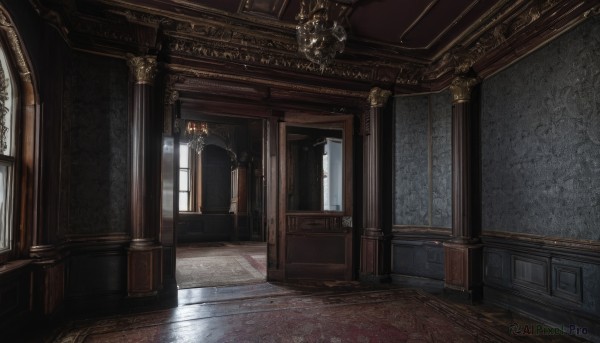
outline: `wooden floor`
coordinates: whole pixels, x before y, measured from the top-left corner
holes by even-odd
[[[440,289],[430,288],[417,289],[388,284],[365,284],[358,282],[306,282],[289,284],[267,283],[262,277],[249,284],[179,289],[177,307],[152,311],[68,320],[45,332],[27,332],[31,337],[20,337],[19,342],[69,343],[86,342],[237,342],[459,342],[580,342],[585,340],[579,337],[562,334],[536,321],[493,306],[464,304],[447,298]],[[246,255],[255,256],[258,261],[266,249],[263,244],[211,243],[178,247],[177,256],[179,260],[204,258],[208,261]],[[263,268],[256,264],[256,270]],[[232,275],[230,282],[237,277]]]
[[[266,283],[228,287],[214,287],[179,290],[179,305],[174,308],[142,313],[69,321],[38,341],[45,342],[223,342],[449,342],[579,342],[584,340],[566,335],[543,335],[536,331],[547,327],[532,320],[495,307],[484,305],[475,306],[458,303],[420,290],[389,285],[367,285],[356,282],[337,282],[306,284],[274,284]]]

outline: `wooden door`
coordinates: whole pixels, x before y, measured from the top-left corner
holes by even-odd
[[[352,255],[352,183],[352,126],[353,120],[351,116],[332,116],[286,115],[284,121],[280,123],[279,142],[279,178],[280,182],[279,203],[279,225],[282,235],[280,261],[284,267],[286,279],[350,280],[353,276]]]

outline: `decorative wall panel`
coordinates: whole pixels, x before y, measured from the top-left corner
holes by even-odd
[[[452,112],[451,97],[448,91],[430,95],[431,109],[431,180],[431,226],[438,227],[451,227],[452,223],[451,203],[452,179],[452,161],[451,124]]]
[[[549,292],[548,277],[548,263],[547,259],[539,259],[521,256],[519,255],[512,255],[512,282],[519,288],[523,288],[535,291]]]
[[[418,225],[440,227],[451,227],[451,219],[451,99],[449,93],[446,91],[436,94],[407,97],[397,97],[395,101],[395,210],[395,225]]]
[[[407,275],[423,277],[440,280],[444,279],[444,253],[442,244],[438,241],[418,240],[406,240],[394,239],[392,242],[392,274]]]
[[[396,97],[395,102],[395,189],[394,195],[395,205],[395,224],[410,225],[429,225],[429,219],[428,207],[429,203],[428,178],[428,115],[429,109],[428,96],[417,96],[413,97]]]
[[[483,83],[482,108],[482,202],[483,230],[507,231],[568,238],[596,240],[600,239],[600,136],[600,49],[600,18],[596,16],[504,71]]]
[[[559,323],[576,323],[580,326],[585,326],[590,317],[596,323],[600,323],[600,255],[595,242],[583,244],[576,250],[572,245],[572,241],[544,238],[518,234],[504,235],[497,234],[493,236],[484,235],[484,278],[486,301],[502,306],[518,309],[523,312],[531,314]]]
[[[73,56],[73,63],[67,84],[70,103],[64,106],[70,106],[70,135],[64,139],[70,139],[69,229],[70,234],[89,234],[125,232],[127,223],[128,201],[128,119],[128,70],[124,61],[75,52]]]

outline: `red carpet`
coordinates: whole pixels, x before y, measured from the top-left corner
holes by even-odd
[[[505,332],[501,332],[480,322],[469,313],[434,296],[413,289],[398,289],[396,290],[368,291],[341,293],[331,292],[316,294],[300,294],[227,301],[183,306],[173,309],[128,316],[116,316],[101,320],[76,322],[64,329],[54,342],[492,342],[515,341]]]

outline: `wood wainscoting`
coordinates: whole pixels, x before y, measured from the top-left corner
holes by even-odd
[[[286,274],[289,279],[319,279],[348,280],[352,279],[352,228],[343,226],[343,215],[325,214],[303,214],[287,214]]]
[[[484,245],[483,255],[484,301],[496,305],[520,312],[534,318],[562,327],[568,328],[572,326],[584,328],[600,340],[600,241],[587,241],[501,232],[485,231],[482,237]]]
[[[406,283],[409,277],[416,277],[442,281],[444,278],[444,266],[445,260],[443,243],[451,238],[451,230],[447,228],[404,226],[395,225],[392,234],[392,256],[391,277],[393,282],[398,283]]]

